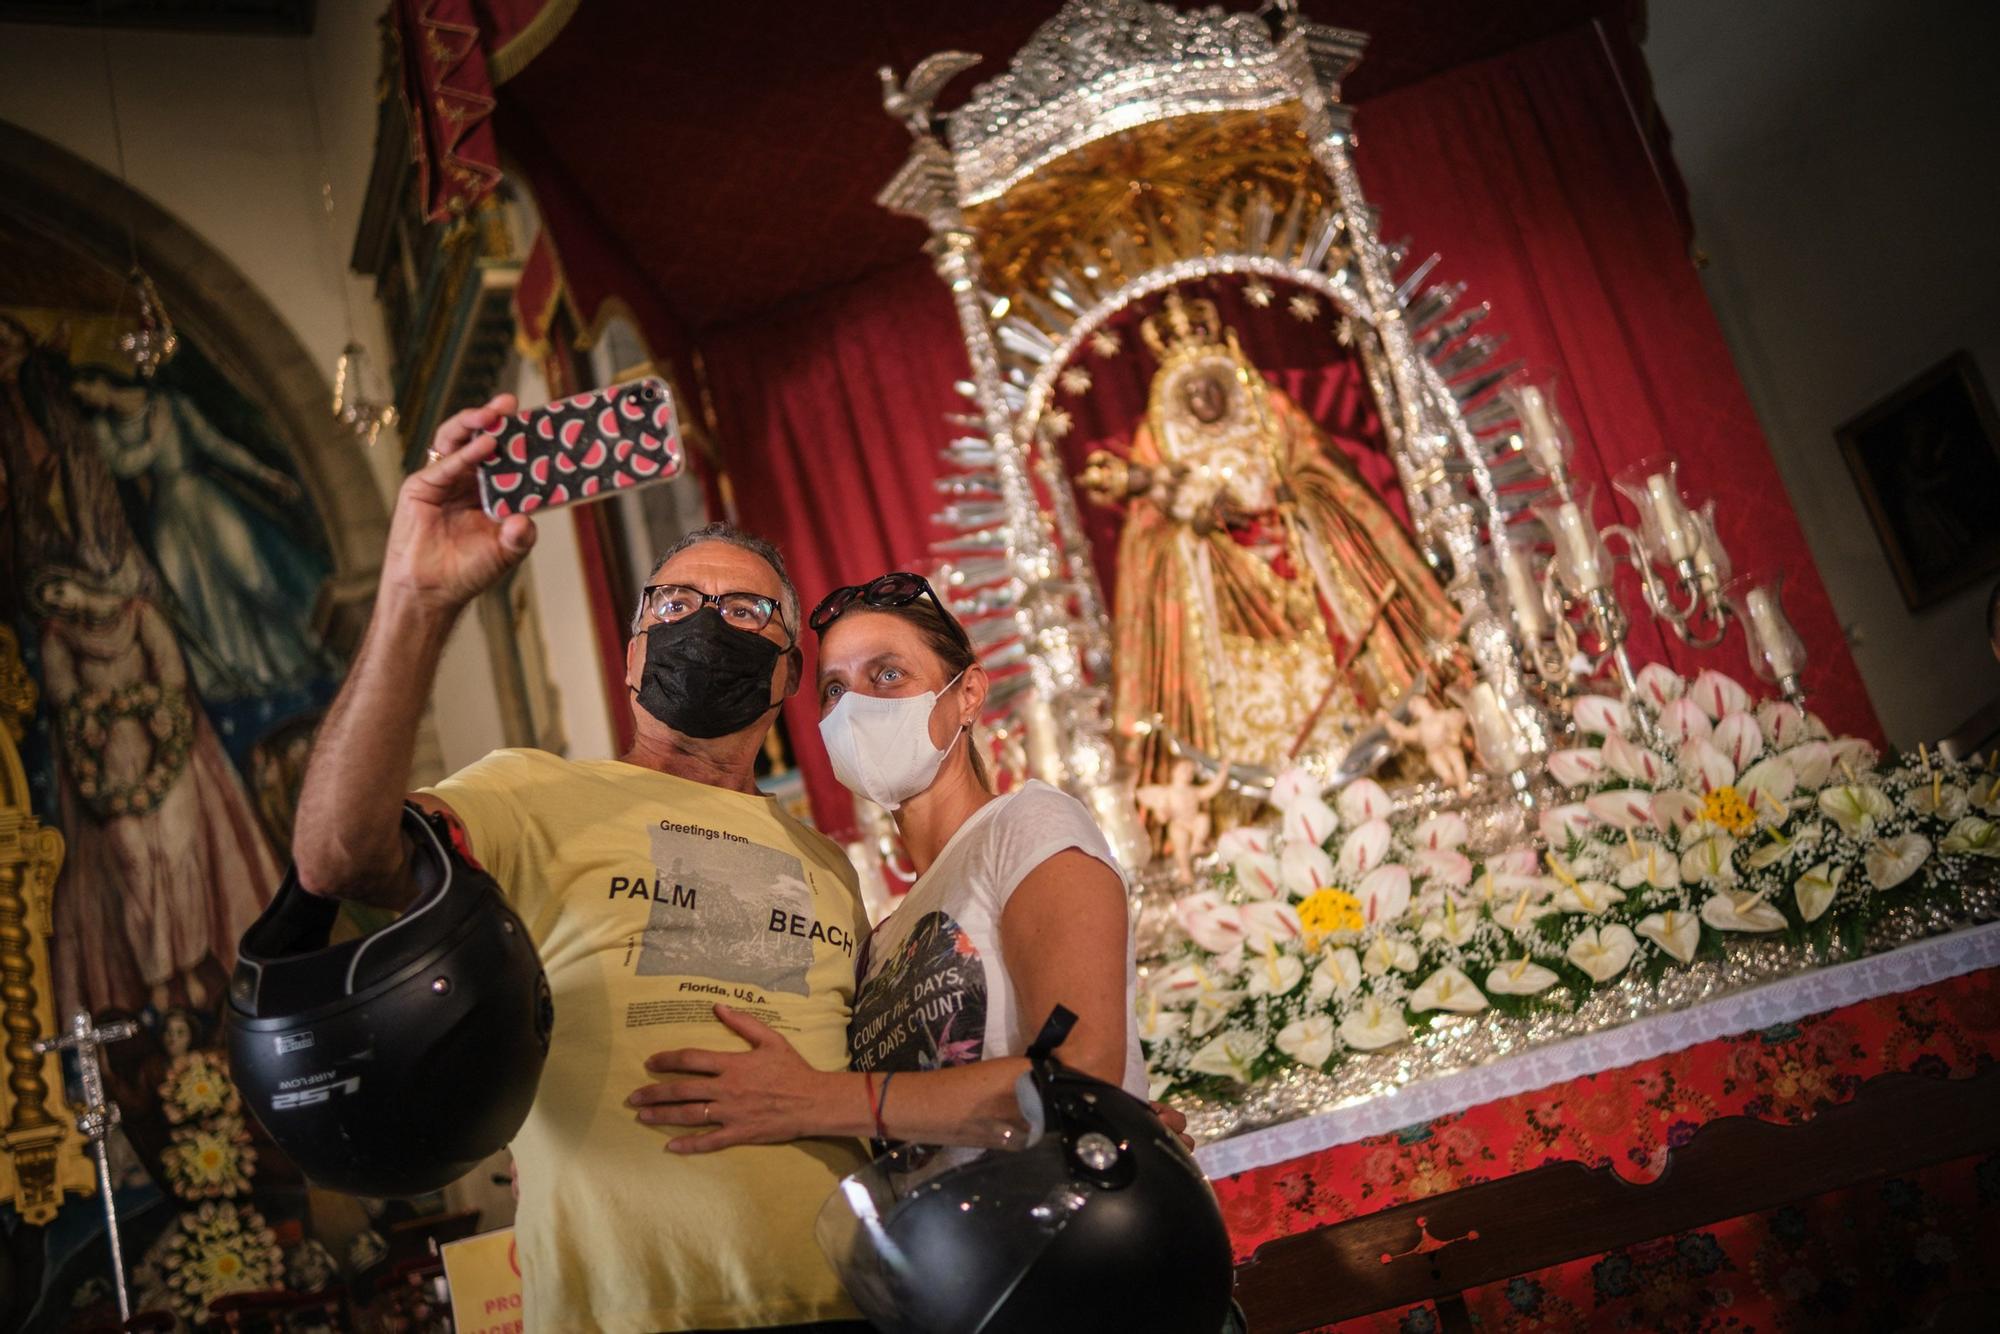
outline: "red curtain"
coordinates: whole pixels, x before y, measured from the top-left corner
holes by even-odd
[[[969,373],[955,315],[928,263],[918,260],[859,284],[790,303],[752,321],[717,330],[702,342],[719,423],[723,454],[742,526],[780,544],[807,610],[828,590],[895,569],[922,568],[933,533],[928,519],[941,505],[932,484],[941,469],[936,454],[949,437],[944,414],[967,408],[951,386]],[[851,798],[833,778],[817,736],[814,637],[800,633],[807,657],[805,682],[784,713],[805,778],[816,821],[830,835],[843,838],[853,827]]]
[[[1812,654],[1805,681],[1815,706],[1836,730],[1881,735],[1715,319],[1685,253],[1669,163],[1656,172],[1598,30],[1586,27],[1388,94],[1358,108],[1358,169],[1388,236],[1412,235],[1414,257],[1442,252],[1434,280],[1467,280],[1467,301],[1493,303],[1483,330],[1511,336],[1499,359],[1524,358],[1534,376],[1557,375],[1559,401],[1577,439],[1577,474],[1603,483],[1625,463],[1662,450],[1678,455],[1687,487],[1717,497],[1721,536],[1741,570],[1788,566],[1787,605]],[[701,339],[744,522],[783,545],[808,603],[825,588],[920,560],[930,537],[937,449],[952,434],[941,416],[964,407],[949,385],[967,372],[944,288],[915,256],[910,265]],[[1390,493],[1372,408],[1324,312],[1308,327],[1282,310],[1249,311],[1230,282],[1212,291],[1266,374],[1299,399]],[[1142,408],[1149,365],[1128,322],[1117,361],[1084,360],[1097,381],[1087,395],[1059,399],[1077,420],[1064,452],[1074,462],[1094,446],[1120,444]],[[835,833],[851,827],[850,805],[809,734],[815,711],[801,698],[789,713],[818,820]],[[1642,615],[1633,633],[1636,654],[1691,671],[1708,664],[1748,677],[1741,629],[1704,655],[1662,637]],[[1117,517],[1087,514],[1097,550],[1108,558]],[[1635,516],[1600,501],[1599,522]]]

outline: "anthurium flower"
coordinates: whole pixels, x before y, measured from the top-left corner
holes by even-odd
[[[1681,874],[1684,881],[1695,883],[1720,884],[1733,882],[1737,878],[1732,859],[1738,842],[1731,836],[1718,833],[1699,840],[1684,851],[1681,858]]]
[[[1957,819],[1940,843],[1941,850],[1948,854],[1967,854],[1988,857],[2000,857],[2000,825],[1980,817],[1970,815]]]
[[[1246,1084],[1251,1082],[1250,1066],[1261,1055],[1268,1045],[1264,1036],[1245,1030],[1228,1030],[1210,1041],[1190,1058],[1187,1066],[1195,1072],[1221,1076]]]
[[[1604,982],[1622,972],[1629,963],[1637,947],[1637,941],[1630,929],[1618,924],[1611,924],[1598,928],[1585,928],[1572,942],[1564,955],[1569,961],[1597,982]]]
[[[1579,731],[1604,737],[1628,734],[1632,726],[1632,718],[1629,708],[1620,700],[1598,695],[1587,695],[1577,699],[1572,711]]]
[[[1446,812],[1428,818],[1419,824],[1411,835],[1412,841],[1418,848],[1432,850],[1452,850],[1461,848],[1470,838],[1470,829],[1465,817],[1455,812]]]
[[[1284,839],[1290,844],[1305,844],[1315,847],[1323,846],[1338,827],[1338,818],[1333,808],[1316,797],[1298,800],[1284,809],[1281,825]]]
[[[1800,876],[1794,884],[1795,899],[1804,920],[1808,922],[1816,921],[1827,909],[1835,899],[1845,868],[1834,868],[1829,862],[1821,861]]]
[[[1244,905],[1240,910],[1245,949],[1261,954],[1276,944],[1286,944],[1300,940],[1303,934],[1303,927],[1294,908],[1284,902],[1272,900]]]
[[[1653,799],[1652,794],[1643,790],[1627,788],[1610,790],[1592,794],[1584,803],[1586,810],[1600,823],[1622,830],[1632,829],[1648,825],[1652,819]]]
[[[1682,697],[1686,688],[1685,680],[1662,663],[1649,663],[1638,672],[1636,679],[1639,695],[1656,710],[1662,710],[1670,703]]]
[[[1409,1007],[1418,1012],[1440,1010],[1463,1014],[1475,1013],[1488,1007],[1488,999],[1459,968],[1446,966],[1431,974],[1410,994]]]
[[[1621,888],[1629,890],[1644,886],[1659,888],[1672,888],[1681,884],[1679,856],[1651,840],[1635,838],[1623,851],[1627,859],[1617,872],[1616,881]]]
[[[1411,972],[1418,966],[1419,958],[1418,952],[1410,942],[1385,931],[1373,940],[1362,955],[1362,968],[1368,976],[1382,976],[1390,971]]]
[[[1828,787],[1819,793],[1818,806],[1848,836],[1858,836],[1868,833],[1878,821],[1889,818],[1893,813],[1893,806],[1886,794],[1872,784],[1844,783]]]
[[[1336,803],[1341,819],[1351,825],[1387,817],[1393,810],[1393,803],[1380,785],[1372,779],[1363,778],[1348,784],[1341,791]]]
[[[1662,709],[1659,719],[1659,728],[1664,737],[1676,746],[1684,746],[1693,742],[1710,740],[1713,730],[1713,722],[1692,699],[1681,698],[1671,702]]]
[[[1701,917],[1704,922],[1718,930],[1738,932],[1768,932],[1782,929],[1786,924],[1782,913],[1756,894],[1744,894],[1725,891],[1712,896],[1702,906]]]
[[[1755,715],[1768,746],[1777,750],[1784,750],[1809,738],[1804,713],[1788,701],[1766,700],[1758,705]]]
[[[1353,948],[1342,947],[1326,953],[1314,971],[1309,984],[1309,994],[1314,1000],[1323,1002],[1334,995],[1349,996],[1358,988],[1363,975],[1360,960]]]
[[[1351,830],[1342,841],[1337,864],[1344,877],[1351,881],[1365,874],[1381,864],[1387,853],[1391,840],[1391,828],[1386,819],[1367,820]]]
[[[1513,995],[1535,995],[1556,984],[1560,977],[1553,971],[1525,957],[1517,960],[1503,961],[1487,975],[1485,989],[1490,994]]]
[[[1295,804],[1320,800],[1325,786],[1324,781],[1303,766],[1295,766],[1279,774],[1275,780],[1268,801],[1281,811],[1290,810]]]
[[[1463,853],[1454,849],[1422,849],[1411,855],[1411,869],[1415,874],[1423,877],[1430,885],[1442,885],[1457,889],[1465,888],[1471,882],[1473,867],[1471,860]]]
[[[1557,750],[1548,757],[1548,771],[1555,781],[1569,787],[1591,786],[1600,780],[1606,771],[1601,749],[1596,747]]]
[[[1176,900],[1172,914],[1195,945],[1213,954],[1218,954],[1243,941],[1245,926],[1241,909],[1227,903],[1214,891],[1202,891]]]
[[[1764,748],[1761,730],[1755,718],[1746,712],[1736,712],[1726,716],[1717,723],[1710,742],[1726,756],[1739,773],[1763,753]]]
[[[1409,1030],[1399,1010],[1391,1008],[1378,999],[1371,997],[1346,1017],[1338,1027],[1339,1036],[1349,1047],[1365,1051],[1376,1050],[1402,1042],[1408,1038]]]
[[[1745,711],[1752,706],[1751,698],[1743,686],[1731,677],[1713,670],[1704,670],[1697,677],[1687,692],[1712,720],[1719,720],[1730,714]]]
[[[1939,782],[1934,784],[1923,784],[1913,789],[1905,798],[1912,810],[1919,814],[1947,821],[1956,821],[1970,810],[1970,795],[1965,788]],[[1954,851],[1949,846],[1946,851]]]
[[[1330,1016],[1323,1014],[1314,1014],[1288,1024],[1278,1032],[1275,1044],[1281,1052],[1303,1065],[1315,1068],[1322,1067],[1332,1054],[1334,1042],[1334,1023]]]
[[[1303,897],[1320,887],[1335,882],[1334,863],[1325,851],[1316,845],[1303,843],[1289,843],[1284,846],[1279,863],[1279,878],[1284,891],[1291,896]]]
[[[1831,744],[1823,740],[1807,740],[1785,751],[1785,758],[1792,765],[1800,788],[1808,792],[1816,792],[1825,786],[1834,772],[1834,759]]]
[[[1544,809],[1539,818],[1538,826],[1545,841],[1552,847],[1564,847],[1572,840],[1581,837],[1596,824],[1596,819],[1582,802]]]
[[[1245,989],[1250,996],[1275,996],[1287,994],[1304,979],[1304,965],[1296,955],[1274,953],[1263,959],[1248,961]]]
[[[1553,901],[1559,911],[1575,914],[1601,915],[1626,899],[1623,892],[1601,881],[1585,880],[1560,888]]]
[[[1371,925],[1392,923],[1402,916],[1410,901],[1410,873],[1407,867],[1392,864],[1378,867],[1364,876],[1356,888],[1356,895],[1361,900],[1365,921]]]
[[[1876,841],[1864,855],[1863,865],[1871,882],[1877,890],[1887,890],[1905,881],[1919,869],[1932,853],[1932,846],[1927,838],[1918,833],[1907,833],[1894,838]]]
[[[1668,955],[1683,964],[1691,963],[1699,943],[1700,923],[1693,914],[1669,910],[1664,912],[1651,914],[1641,920],[1637,927],[1637,934],[1652,941]]]
[[[1601,750],[1606,764],[1614,772],[1632,782],[1655,786],[1665,780],[1668,770],[1665,760],[1657,754],[1634,743],[1622,736],[1611,736],[1606,738]]]

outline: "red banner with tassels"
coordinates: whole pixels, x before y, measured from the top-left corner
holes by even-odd
[[[425,218],[434,222],[447,222],[463,216],[501,180],[496,139],[490,122],[495,100],[479,18],[472,0],[401,0],[393,14],[401,55],[402,90],[411,130],[411,148]]]

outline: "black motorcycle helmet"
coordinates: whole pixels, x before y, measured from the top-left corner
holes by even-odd
[[[1057,1334],[1131,1330],[1157,1334],[1219,1334],[1231,1320],[1232,1250],[1217,1201],[1196,1162],[1145,1103],[1119,1088],[1061,1066],[1051,1055],[1075,1019],[1059,1006],[1028,1055],[1033,1065],[1017,1086],[1017,1097],[1032,1129],[1026,1147],[980,1152],[903,1145],[845,1179],[820,1212],[817,1237],[857,1306],[883,1334]]]
[[[418,897],[391,925],[365,936],[329,945],[339,904],[302,889],[294,867],[261,917],[244,933],[229,990],[225,1023],[232,1076],[259,1123],[315,1185],[352,1194],[394,1198],[433,1191],[462,1176],[513,1138],[529,1112],[546,1054],[553,1016],[549,987],[528,932],[488,875],[454,850],[442,821],[406,806],[402,823]]]

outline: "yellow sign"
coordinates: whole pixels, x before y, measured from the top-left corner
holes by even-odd
[[[481,1234],[445,1245],[439,1249],[450,1291],[453,1323],[459,1334],[521,1334],[523,1327],[520,1271],[515,1249],[514,1229],[509,1228]]]

